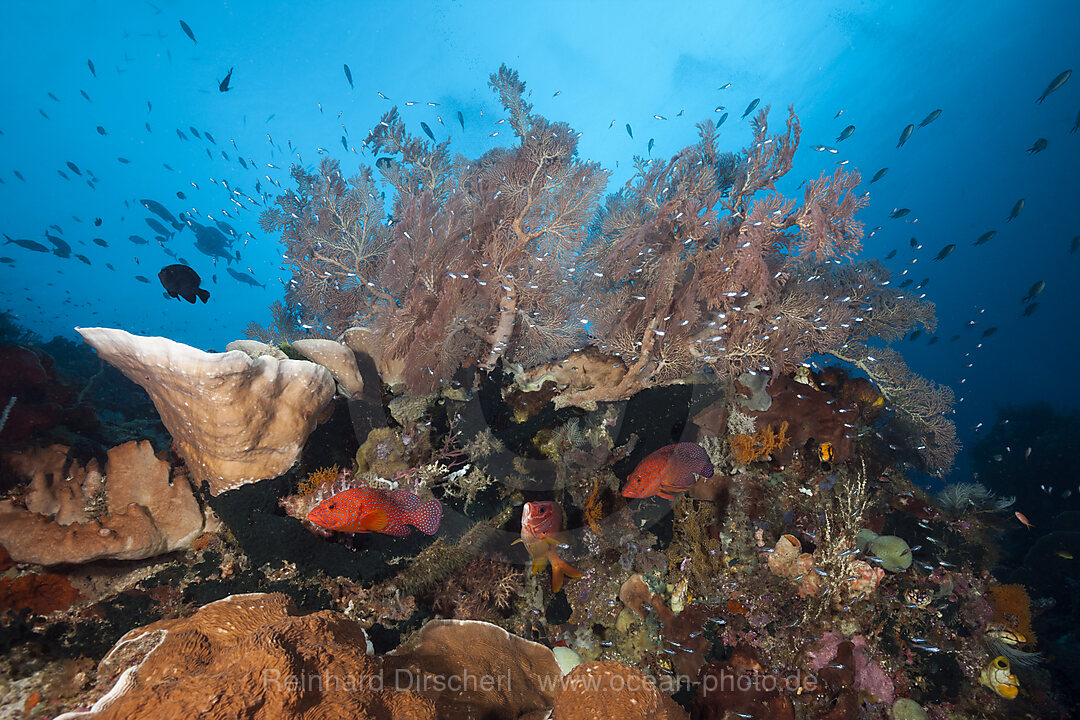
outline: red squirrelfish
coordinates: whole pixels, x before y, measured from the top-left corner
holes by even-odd
[[[703,447],[695,443],[686,442],[665,446],[645,457],[630,476],[626,485],[622,491],[622,495],[629,498],[643,498],[655,495],[668,500],[674,499],[674,493],[686,491],[697,481],[695,474],[703,478],[712,477],[714,469],[707,453]]]
[[[557,593],[561,588],[564,576],[579,578],[582,574],[559,557],[555,549],[559,546],[558,536],[563,530],[563,514],[560,506],[553,501],[525,502],[521,524],[521,538],[513,543],[523,542],[532,560],[532,570],[534,574],[540,573],[550,562],[552,570],[552,590]]]
[[[442,510],[440,504],[435,498],[423,503],[418,496],[402,489],[386,490],[365,487],[346,490],[321,501],[308,515],[306,519],[317,526],[329,530],[354,533],[375,532],[401,537],[409,535],[413,527],[428,535],[434,534],[438,529]]]
[[[1030,523],[1028,519],[1022,512],[1016,511],[1014,514],[1017,519],[1030,531],[1034,526]]]

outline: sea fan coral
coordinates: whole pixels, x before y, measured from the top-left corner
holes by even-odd
[[[896,424],[908,437],[908,444],[915,449],[927,472],[939,476],[945,475],[952,467],[956,455],[960,448],[954,423],[947,416],[953,412],[953,391],[949,388],[917,375],[907,366],[899,352],[889,348],[871,350],[868,345],[854,342],[829,352],[836,358],[852,364],[865,372],[880,391],[894,411]]]
[[[777,194],[774,184],[790,171],[802,132],[799,119],[790,107],[779,132],[770,133],[767,107],[752,117],[753,142],[739,154],[721,152],[718,126],[710,120],[698,124],[698,141],[667,158],[638,159],[632,180],[600,204],[609,172],[578,157],[578,132],[534,113],[525,84],[505,65],[489,78],[515,137],[511,147],[493,149],[478,159],[452,158],[448,140],[438,143],[411,135],[396,108],[389,110],[364,142],[378,157],[376,167],[395,192],[388,224],[369,169],[348,180],[328,160],[315,172],[294,167],[295,189],[286,190],[263,216],[264,229],[279,231],[287,246],[286,261],[295,272],[286,287],[287,313],[278,308],[275,324],[336,331],[346,322],[363,325],[386,359],[400,363],[409,393],[428,393],[464,367],[492,370],[501,358],[525,371],[591,345],[617,376],[583,385],[560,385],[555,405],[587,408],[707,369],[724,378],[768,367],[787,373],[816,353],[840,353],[852,343],[898,339],[918,324],[933,329],[933,307],[890,286],[888,269],[874,262],[833,264],[858,253],[863,232],[856,215],[869,200],[856,191],[861,175],[843,166],[808,183],[799,201]],[[947,419],[927,447],[948,452]]]

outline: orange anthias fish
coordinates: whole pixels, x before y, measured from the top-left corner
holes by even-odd
[[[373,488],[354,488],[336,494],[320,502],[307,516],[308,521],[327,530],[356,533],[375,532],[401,537],[409,535],[413,527],[428,535],[434,534],[437,530],[441,519],[441,505],[435,498],[423,503],[418,496],[402,489],[384,490]]]
[[[522,514],[521,538],[513,543],[523,542],[532,560],[532,570],[534,574],[539,573],[550,563],[552,570],[552,590],[557,593],[561,588],[564,576],[580,578],[582,574],[559,557],[555,549],[559,546],[558,534],[563,530],[563,514],[560,506],[552,501],[526,502]]]
[[[631,475],[622,491],[622,495],[629,498],[643,498],[655,495],[668,500],[674,499],[674,493],[686,491],[697,481],[695,474],[703,478],[713,477],[714,468],[704,448],[697,444],[688,442],[670,445],[660,448],[643,459]]]
[[[1016,511],[1014,514],[1017,519],[1022,524],[1030,531],[1033,526],[1028,519],[1022,512]]]

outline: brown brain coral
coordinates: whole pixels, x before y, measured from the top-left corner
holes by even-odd
[[[589,662],[578,666],[564,678],[553,709],[552,720],[684,720],[688,716],[671,698],[664,694],[652,679],[634,668],[614,662]]]
[[[111,690],[86,713],[67,713],[56,720],[92,720],[140,718],[242,718],[274,720],[298,718],[354,718],[358,720],[436,720],[434,707],[415,693],[383,686],[381,662],[367,653],[367,637],[359,625],[330,610],[299,616],[287,597],[278,593],[232,596],[206,605],[189,618],[160,621],[127,633],[99,665],[99,680],[116,680]]]

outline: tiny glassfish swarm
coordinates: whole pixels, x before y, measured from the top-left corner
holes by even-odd
[[[739,154],[721,151],[719,125],[711,119],[699,123],[696,141],[667,158],[638,165],[632,181],[609,195],[610,171],[579,156],[578,133],[533,111],[528,89],[515,70],[503,65],[489,79],[517,139],[496,153],[459,161],[447,140],[437,144],[411,134],[396,106],[387,111],[365,140],[378,174],[393,188],[385,198],[370,166],[347,178],[338,162],[325,157],[317,168],[292,167],[294,188],[277,197],[260,216],[262,230],[279,235],[285,245],[284,268],[293,273],[274,318],[293,307],[292,327],[336,334],[361,323],[381,362],[395,365],[408,392],[420,396],[452,383],[458,371],[474,367],[490,374],[498,363],[532,379],[520,389],[556,394],[554,406],[595,409],[598,402],[624,401],[641,390],[687,379],[696,372],[731,378],[748,371],[810,375],[805,365],[812,356],[831,355],[864,371],[880,366],[873,342],[935,329],[934,306],[892,284],[891,270],[876,262],[849,262],[862,250],[863,226],[857,215],[870,202],[868,193],[858,194],[861,174],[842,166],[807,183],[801,200],[780,195],[771,188],[792,169],[802,128],[793,107],[770,127],[769,108],[763,105],[751,119],[752,143]],[[932,427],[919,427],[935,473],[951,466],[954,431],[946,412],[953,399],[904,368],[884,377],[850,382],[865,416],[882,411],[886,402],[920,422],[925,395],[935,399]],[[360,228],[363,251],[340,241]]]

